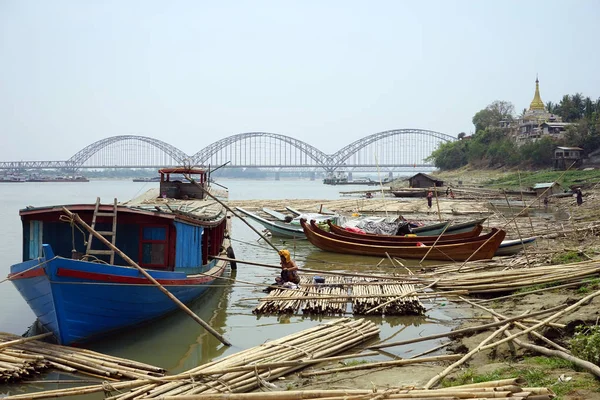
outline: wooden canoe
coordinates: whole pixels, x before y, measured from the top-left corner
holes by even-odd
[[[328,221],[328,223],[331,232],[343,237],[376,240],[380,240],[392,243],[412,243],[421,242],[427,244],[427,242],[435,242],[439,235],[423,236],[407,236],[391,235],[369,234],[361,234],[349,231]],[[479,236],[484,227],[480,224],[477,224],[472,231],[465,232],[461,233],[449,234],[444,233],[439,241],[462,240]]]
[[[301,224],[309,242],[324,251],[346,254],[383,257],[387,254],[393,257],[399,257],[409,259],[421,259],[427,254],[426,259],[431,260],[456,261],[491,259],[505,236],[507,232],[493,227],[490,237],[486,239],[476,240],[469,242],[454,244],[444,244],[433,246],[409,246],[377,245],[354,243],[343,240],[329,238],[311,229],[310,224],[302,219]]]
[[[285,223],[272,221],[267,220],[240,207],[236,207],[236,210],[242,213],[251,219],[260,224],[270,231],[273,236],[284,237],[288,238],[301,239],[305,239],[304,233],[301,227]]]

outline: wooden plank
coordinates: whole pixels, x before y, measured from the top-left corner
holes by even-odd
[[[279,221],[284,222],[285,222],[286,218],[286,215],[276,211],[269,208],[263,207],[262,210],[267,214],[273,217]]]

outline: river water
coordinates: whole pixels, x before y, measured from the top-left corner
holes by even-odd
[[[258,302],[255,298],[264,296],[260,288],[242,282],[266,284],[274,281],[276,270],[239,264],[237,271],[227,271],[226,276],[239,281],[223,280],[189,307],[233,343],[231,347],[225,347],[182,311],[153,322],[87,345],[90,349],[163,367],[170,373],[178,373],[208,361],[308,328],[334,317],[276,316],[256,316],[251,313]],[[0,225],[0,282],[6,277],[11,265],[21,261],[22,231],[18,210],[29,205],[36,206],[94,202],[97,196],[106,204],[114,198],[123,201],[139,195],[158,183],[142,183],[127,181],[99,180],[86,183],[0,183]],[[230,200],[263,199],[268,207],[268,199],[336,199],[344,187],[323,185],[320,181],[301,180],[271,181],[223,180],[217,182],[229,188]],[[429,309],[426,317],[368,317],[381,327],[380,338],[398,340],[450,330],[457,313],[443,298],[423,304]],[[274,238],[275,246],[289,248],[300,267],[331,270],[386,273],[386,268],[375,268],[379,258],[348,256],[322,252],[305,241],[283,242]],[[0,331],[22,335],[35,320],[34,314],[9,281],[0,283]],[[280,262],[277,254],[266,244],[258,242],[256,234],[241,221],[234,218],[232,230],[233,245],[237,258],[276,265]],[[0,387],[0,392],[20,393],[33,390],[64,388],[66,384],[23,384]],[[424,351],[435,346],[436,342],[430,341],[396,348],[388,348],[389,352],[404,357]],[[75,378],[59,373],[50,373],[42,376],[46,380]],[[368,358],[372,360],[386,360],[382,356]],[[360,190],[368,187],[352,186],[352,190]]]

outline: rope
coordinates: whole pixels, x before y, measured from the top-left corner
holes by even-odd
[[[108,381],[103,381],[102,384],[102,388],[105,394],[105,397],[110,395],[112,391],[113,392],[124,393],[124,392],[116,388]]]
[[[68,223],[71,225],[72,229],[72,242],[73,250],[77,250],[75,249],[74,238],[74,229],[75,227],[82,233],[84,246],[85,245],[87,245],[86,235],[84,231],[83,231],[81,227],[75,223],[74,219],[66,215],[60,215],[59,217],[59,221]]]
[[[29,268],[25,270],[15,274],[3,279],[4,280],[0,281],[0,284],[6,281],[10,280],[10,279],[28,272],[47,263],[48,263],[57,258],[59,257],[57,256],[56,256],[52,258],[52,259],[44,261]],[[37,259],[40,260],[40,258]]]

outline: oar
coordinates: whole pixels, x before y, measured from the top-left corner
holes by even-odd
[[[81,225],[102,243],[116,252],[128,263],[139,270],[143,275],[155,285],[184,311],[192,317],[197,322],[222,343],[227,346],[231,346],[231,343],[204,321],[165,288],[145,270],[109,241],[92,228],[77,214],[72,212],[65,207],[61,209],[71,218]]]

